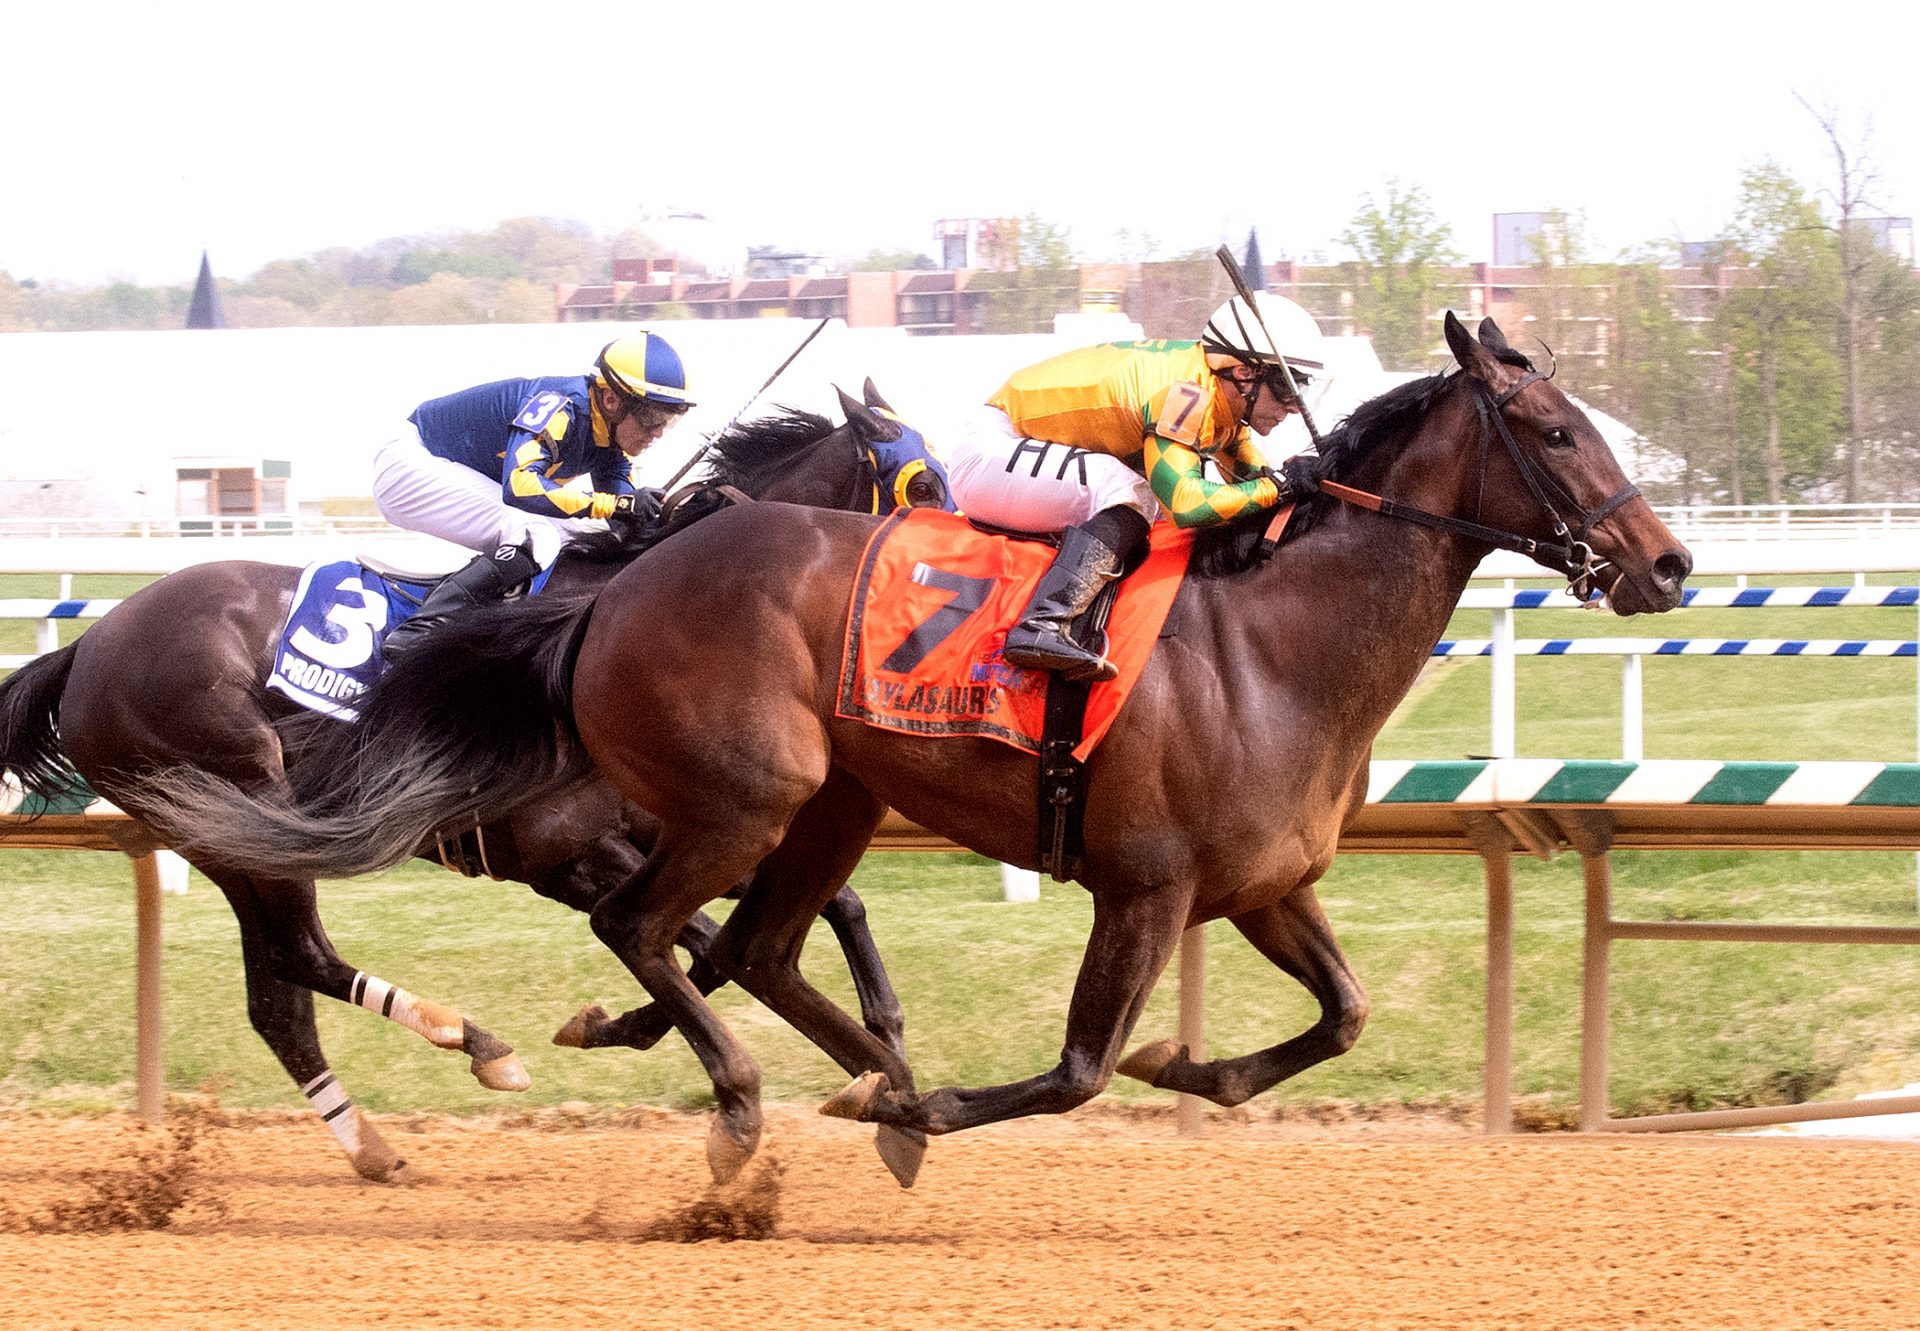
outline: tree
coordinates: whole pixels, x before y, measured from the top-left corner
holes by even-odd
[[[1855,222],[1876,180],[1876,172],[1862,145],[1858,151],[1843,138],[1834,109],[1817,110],[1796,92],[1796,98],[1816,120],[1827,138],[1835,159],[1835,188],[1825,191],[1838,210],[1837,244],[1843,291],[1838,330],[1841,356],[1845,367],[1845,395],[1847,463],[1845,496],[1848,502],[1857,502],[1861,491],[1863,407],[1861,377],[1864,278],[1872,248],[1871,240]]]
[[[1916,476],[1915,458],[1920,455],[1920,283],[1903,260],[1877,249],[1869,252],[1861,286],[1863,318],[1860,370],[1861,428],[1865,493],[1884,498],[1911,499],[1920,495],[1920,476]]]
[[[1423,369],[1431,338],[1428,322],[1434,303],[1439,267],[1460,260],[1452,246],[1450,229],[1438,221],[1418,186],[1402,187],[1396,179],[1387,181],[1383,204],[1366,194],[1340,241],[1358,256],[1353,272],[1354,320],[1359,331],[1371,337],[1376,352],[1385,368],[1411,370]]]
[[[1534,285],[1519,295],[1526,331],[1552,351],[1568,392],[1604,397],[1609,391],[1612,318],[1613,270],[1590,259],[1583,216],[1551,208],[1543,214],[1543,224],[1534,246]]]
[[[1790,483],[1795,489],[1819,477],[1830,463],[1833,432],[1839,421],[1841,377],[1834,353],[1832,330],[1840,299],[1839,259],[1816,206],[1795,180],[1769,161],[1745,172],[1738,212],[1727,237],[1730,258],[1742,267],[1741,281],[1722,302],[1718,320],[1729,357],[1730,384],[1739,435],[1727,478],[1735,502],[1745,502],[1746,440],[1757,435],[1768,503],[1785,503]]]
[[[1614,333],[1606,382],[1588,394],[1595,405],[1632,424],[1638,433],[1663,445],[1683,462],[1676,501],[1693,503],[1697,443],[1713,434],[1704,370],[1707,343],[1676,311],[1657,257],[1643,256],[1617,266],[1613,302]]]
[[[1010,274],[977,274],[976,286],[990,290],[982,310],[982,331],[1001,333],[1052,332],[1054,315],[1079,308],[1078,275],[1069,232],[1030,213],[1012,224],[1016,227],[1015,250],[1018,257],[1016,269]]]

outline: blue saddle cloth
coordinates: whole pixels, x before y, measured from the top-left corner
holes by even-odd
[[[281,632],[265,685],[316,712],[349,722],[359,719],[353,701],[370,686],[384,668],[381,646],[389,630],[414,614],[435,582],[400,579],[371,570],[353,559],[311,564],[303,570],[289,617]],[[534,595],[545,585],[549,570],[543,570],[527,592]]]

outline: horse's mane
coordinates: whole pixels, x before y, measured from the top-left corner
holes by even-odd
[[[774,415],[734,425],[713,439],[708,461],[709,484],[731,485],[751,493],[769,474],[788,465],[799,451],[821,440],[835,428],[827,418],[797,408],[781,407]]]
[[[627,563],[654,546],[669,532],[710,513],[726,502],[717,495],[718,486],[728,485],[751,494],[762,488],[774,475],[792,463],[801,451],[829,435],[835,427],[828,418],[796,408],[782,407],[772,416],[735,424],[713,438],[706,460],[707,474],[698,484],[703,492],[678,506],[672,524],[614,522],[604,531],[588,533],[569,542],[561,552],[567,560],[590,564]]]
[[[1450,372],[1413,379],[1363,403],[1321,439],[1319,454],[1327,462],[1326,478],[1345,482],[1366,458],[1379,449],[1396,447],[1413,433],[1456,376]],[[1252,511],[1228,523],[1204,531],[1197,537],[1190,569],[1193,576],[1218,577],[1242,571],[1251,563],[1269,513]],[[1282,545],[1309,533],[1338,500],[1322,493],[1300,504],[1287,525]],[[1532,369],[1525,355],[1509,348],[1494,351],[1502,362]]]

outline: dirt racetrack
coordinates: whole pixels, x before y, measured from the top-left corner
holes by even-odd
[[[1349,1124],[1307,1130],[1261,1121],[1215,1123],[1203,1142],[1174,1139],[1170,1115],[1076,1115],[935,1140],[916,1189],[899,1191],[871,1151],[865,1130],[790,1107],[772,1110],[766,1147],[741,1181],[717,1191],[705,1179],[702,1118],[650,1113],[595,1120],[550,1113],[537,1128],[443,1119],[380,1119],[380,1127],[411,1164],[411,1182],[381,1186],[358,1181],[311,1118],[240,1116],[206,1127],[189,1156],[198,1169],[167,1229],[134,1233],[106,1226],[101,1180],[137,1176],[128,1152],[173,1140],[123,1121],[0,1118],[0,1324],[16,1328],[783,1328],[1296,1327],[1328,1328],[1920,1327],[1920,1146],[1766,1138],[1481,1137],[1459,1123]],[[723,1232],[742,1241],[690,1241]]]

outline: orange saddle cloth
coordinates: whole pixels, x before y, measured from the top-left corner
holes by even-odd
[[[1055,551],[1045,544],[983,534],[961,517],[931,509],[899,510],[869,539],[850,600],[835,714],[887,729],[932,736],[988,736],[1037,755],[1043,727],[1048,673],[1007,664],[1001,654],[1005,635],[1024,609]],[[1153,649],[1187,567],[1193,535],[1163,522],[1152,527],[1148,558],[1123,583],[1107,629],[1109,658],[1120,670],[1116,679],[1092,686],[1078,757],[1085,759],[1118,715]]]

